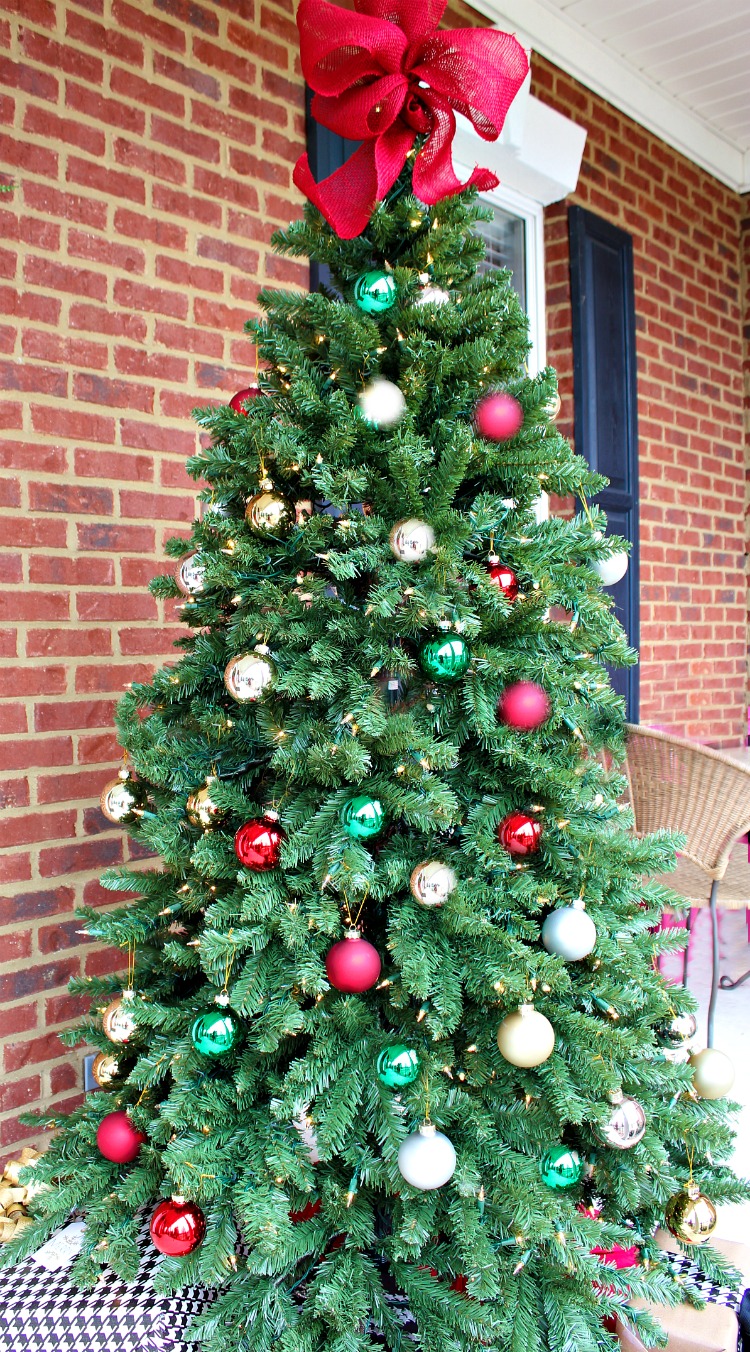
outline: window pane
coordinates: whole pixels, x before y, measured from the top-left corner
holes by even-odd
[[[477,231],[486,243],[486,260],[479,270],[483,272],[493,268],[509,268],[512,274],[513,284],[521,302],[522,307],[526,310],[525,220],[490,202],[485,201],[484,205],[489,205],[493,212],[493,220],[488,222],[478,222]]]

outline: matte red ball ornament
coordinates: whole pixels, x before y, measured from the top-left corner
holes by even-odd
[[[236,393],[229,401],[229,407],[233,409],[236,413],[248,416],[248,410],[245,406],[246,403],[260,396],[262,392],[258,386],[251,386]]]
[[[334,988],[345,993],[362,993],[376,984],[381,972],[381,959],[374,946],[362,938],[358,930],[350,930],[344,939],[333,945],[326,957],[326,970],[329,981]]]
[[[275,815],[267,812],[262,819],[252,819],[239,828],[236,834],[234,844],[235,852],[240,863],[253,871],[263,872],[276,868],[280,861],[281,848],[286,836]]]
[[[502,592],[508,601],[512,602],[516,599],[519,589],[518,579],[513,569],[499,561],[496,556],[488,560],[486,567],[489,578]]]
[[[135,1128],[126,1111],[115,1111],[108,1114],[101,1120],[97,1132],[97,1145],[102,1155],[111,1162],[125,1164],[135,1160],[142,1144],[146,1141],[146,1136]]]
[[[510,855],[521,858],[536,854],[539,850],[542,831],[540,822],[523,811],[517,810],[507,815],[497,826],[497,837],[499,842]]]
[[[150,1225],[150,1233],[153,1244],[163,1254],[182,1257],[190,1253],[201,1243],[206,1233],[206,1219],[197,1204],[175,1196],[159,1204],[153,1214]]]
[[[322,1203],[320,1197],[312,1201],[308,1201],[303,1209],[290,1211],[289,1216],[293,1223],[297,1224],[303,1222],[313,1219],[321,1211]]]
[[[495,441],[505,441],[515,436],[523,424],[524,416],[522,407],[512,395],[502,391],[495,391],[482,398],[475,409],[475,422],[477,430],[482,437]]]
[[[520,681],[506,688],[499,699],[497,709],[499,720],[507,726],[519,731],[531,731],[542,725],[548,719],[551,709],[550,700],[545,690],[534,682]]]

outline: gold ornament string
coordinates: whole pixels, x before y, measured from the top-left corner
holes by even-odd
[[[231,950],[226,959],[225,968],[224,981],[221,993],[227,996],[229,980],[236,952],[236,946],[232,941]],[[228,930],[228,938],[231,940],[233,929]]]
[[[134,990],[135,964],[135,941],[129,941],[128,946],[127,980],[126,989],[131,992]]]
[[[430,1092],[429,1071],[426,1066],[423,1077],[425,1098],[425,1122],[430,1123]]]

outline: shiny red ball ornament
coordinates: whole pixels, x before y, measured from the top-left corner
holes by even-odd
[[[362,993],[376,984],[381,972],[381,959],[376,949],[355,930],[350,930],[344,939],[333,945],[326,957],[326,970],[329,981],[334,988],[345,993]]]
[[[499,587],[508,601],[512,602],[516,599],[519,589],[518,579],[513,569],[497,560],[490,559],[486,565],[489,580]]]
[[[297,1224],[314,1218],[321,1211],[322,1203],[320,1197],[313,1201],[308,1201],[303,1209],[295,1211],[290,1211],[289,1216],[293,1223]]]
[[[497,840],[509,854],[515,857],[525,857],[536,854],[539,850],[542,831],[540,822],[523,811],[517,810],[507,815],[497,826]]]
[[[161,1202],[153,1213],[150,1225],[150,1233],[153,1244],[163,1254],[182,1257],[190,1253],[201,1243],[206,1233],[206,1221],[200,1207],[178,1196]]]
[[[488,440],[505,441],[515,436],[523,424],[524,416],[522,407],[512,395],[502,391],[495,391],[482,398],[475,409],[475,425],[480,435]]]
[[[245,406],[246,403],[260,396],[262,392],[258,386],[251,386],[236,393],[229,401],[229,407],[233,409],[236,413],[248,416],[248,410]]]
[[[111,1162],[125,1164],[135,1160],[142,1144],[147,1140],[146,1136],[135,1128],[126,1111],[115,1111],[106,1115],[99,1124],[96,1138],[98,1147],[102,1155]]]
[[[545,689],[533,682],[521,681],[515,683],[504,690],[498,702],[497,711],[500,721],[507,726],[519,731],[531,731],[542,725],[548,719],[551,709],[550,701]]]
[[[236,834],[234,844],[235,852],[240,863],[251,870],[260,872],[272,870],[279,865],[281,848],[286,836],[275,815],[268,813],[261,819],[252,819],[239,828]]]

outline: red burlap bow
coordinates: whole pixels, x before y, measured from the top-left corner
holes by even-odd
[[[484,140],[497,140],[509,107],[529,71],[527,54],[513,35],[482,28],[436,30],[448,0],[355,0],[356,14],[323,0],[301,0],[297,16],[301,39],[301,57],[305,78],[315,92],[311,112],[323,126],[347,138],[364,142],[341,168],[316,185],[305,154],[295,165],[294,181],[343,239],[353,238],[365,229],[376,202],[382,200],[397,178],[418,132],[428,136],[413,165],[413,190],[420,200],[430,205],[473,184],[483,192],[498,185],[498,178],[489,170],[476,167],[465,185],[458,180],[452,166],[451,145],[456,129],[455,111],[467,116]]]

